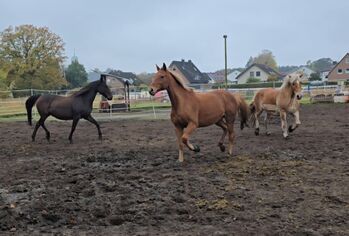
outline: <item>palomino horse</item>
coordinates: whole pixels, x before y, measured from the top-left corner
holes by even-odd
[[[149,93],[153,96],[159,91],[163,90],[167,90],[172,106],[171,119],[175,127],[179,149],[179,161],[183,163],[183,143],[191,150],[198,153],[200,150],[199,146],[191,144],[189,141],[189,137],[197,127],[203,127],[215,124],[223,129],[223,135],[222,135],[218,145],[223,153],[225,151],[224,140],[227,133],[229,133],[229,140],[228,153],[232,155],[234,136],[234,123],[236,115],[239,110],[241,122],[240,128],[243,129],[245,124],[247,125],[248,115],[248,106],[244,100],[239,95],[235,95],[223,90],[214,91],[206,93],[196,93],[191,89],[185,87],[180,78],[169,71],[164,63],[161,69],[157,66],[157,72],[152,80]]]
[[[102,74],[100,80],[92,82],[85,87],[70,96],[66,97],[55,95],[34,95],[28,98],[26,102],[27,115],[28,119],[28,124],[32,126],[32,108],[35,104],[40,115],[40,118],[35,127],[32,136],[32,141],[35,141],[35,137],[38,129],[40,126],[46,131],[46,139],[50,141],[50,133],[43,122],[51,115],[62,120],[73,120],[71,131],[69,137],[70,144],[72,141],[72,136],[78,122],[81,118],[85,119],[92,123],[97,127],[99,139],[102,139],[102,135],[99,124],[97,122],[91,115],[92,107],[93,102],[97,93],[98,92],[110,100],[112,99],[112,94],[109,88],[106,84],[106,76]]]
[[[288,132],[294,131],[301,123],[299,117],[299,101],[302,97],[302,88],[300,82],[300,80],[303,75],[301,74],[294,74],[286,77],[280,89],[267,88],[259,90],[256,94],[253,101],[250,106],[251,116],[251,120],[255,125],[255,134],[259,136],[259,123],[258,119],[264,110],[266,112],[265,123],[267,135],[271,134],[270,133],[267,128],[268,118],[268,114],[272,111],[277,112],[275,111],[280,111],[281,125],[284,139],[288,137]],[[293,114],[295,118],[295,122],[287,128],[287,113]]]

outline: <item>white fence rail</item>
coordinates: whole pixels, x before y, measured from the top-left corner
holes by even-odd
[[[170,107],[170,103],[167,92],[162,92],[153,97],[143,88],[135,87],[130,87],[129,104],[124,105],[126,107],[111,106],[111,109],[101,110],[100,104],[102,100],[102,96],[97,96],[93,104],[93,115],[99,119],[122,118],[147,116],[156,117],[161,117]],[[26,115],[25,102],[30,95],[39,94],[54,94],[66,96],[77,90],[43,90],[28,89],[24,90],[0,91],[0,117],[3,117],[17,115]],[[333,94],[338,88],[338,86],[334,86],[305,86],[303,89],[304,94],[310,96],[313,94]],[[228,91],[241,94],[246,100],[252,100],[256,92],[262,88],[230,88]],[[114,96],[113,102],[107,102],[110,104],[125,104],[126,99],[125,99],[123,94]],[[198,92],[205,92],[213,90],[210,86],[200,86],[200,89],[195,90]],[[129,108],[131,109],[132,113],[126,112],[125,114],[125,107]],[[35,118],[36,110],[37,109],[33,108],[33,113]]]

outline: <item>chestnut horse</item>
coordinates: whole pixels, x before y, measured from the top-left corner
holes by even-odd
[[[70,96],[66,97],[55,95],[34,95],[28,98],[26,102],[27,115],[28,119],[28,124],[32,126],[32,108],[35,104],[40,115],[40,118],[35,127],[32,136],[32,141],[35,141],[35,137],[38,129],[40,126],[46,131],[46,139],[50,142],[50,133],[43,122],[51,115],[58,119],[65,120],[73,120],[71,131],[69,137],[70,144],[72,141],[72,136],[78,122],[81,118],[85,119],[92,123],[97,127],[99,139],[102,139],[102,135],[99,124],[97,122],[91,115],[93,102],[97,93],[98,92],[109,100],[112,100],[112,94],[106,83],[106,76],[102,74],[100,80],[92,82],[85,87]]]
[[[223,129],[223,133],[219,141],[218,145],[221,151],[225,152],[224,140],[227,133],[229,134],[229,139],[228,152],[231,156],[233,150],[234,132],[234,120],[239,110],[241,123],[239,128],[243,129],[247,124],[249,108],[243,98],[238,95],[232,94],[224,90],[220,90],[204,93],[197,93],[185,86],[179,77],[175,75],[167,69],[165,63],[161,69],[157,66],[157,72],[154,76],[150,85],[150,89],[149,93],[153,96],[158,92],[162,90],[167,90],[172,105],[171,120],[175,127],[179,150],[179,162],[183,162],[183,144],[187,146],[191,151],[200,152],[199,146],[191,144],[188,137],[193,133],[195,129],[215,124]]]
[[[253,101],[250,105],[250,109],[251,115],[250,120],[254,123],[255,127],[255,134],[259,136],[259,123],[258,119],[260,115],[264,112],[266,112],[265,121],[266,132],[268,136],[270,133],[268,130],[268,114],[272,111],[280,113],[281,123],[284,138],[288,138],[288,132],[293,132],[301,123],[299,117],[299,101],[302,97],[302,88],[300,82],[300,80],[303,75],[301,74],[292,74],[294,75],[289,75],[285,78],[281,88],[277,89],[269,88],[259,90],[254,97]],[[295,119],[295,123],[287,127],[287,113],[294,115]]]

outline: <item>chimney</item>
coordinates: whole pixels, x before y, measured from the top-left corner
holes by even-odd
[[[181,59],[181,62],[185,62],[185,60],[183,59]]]

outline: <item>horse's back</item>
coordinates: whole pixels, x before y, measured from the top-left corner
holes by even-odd
[[[279,90],[278,89],[270,88],[266,88],[258,91],[255,96],[254,99],[255,104],[261,104],[259,105],[266,104],[276,105],[276,99],[279,92]]]
[[[38,99],[37,104],[37,108],[40,114],[43,115],[51,115],[59,119],[71,119],[72,117],[72,108],[71,110],[72,99],[71,97],[67,97],[56,95],[46,94],[48,95],[43,95]]]

